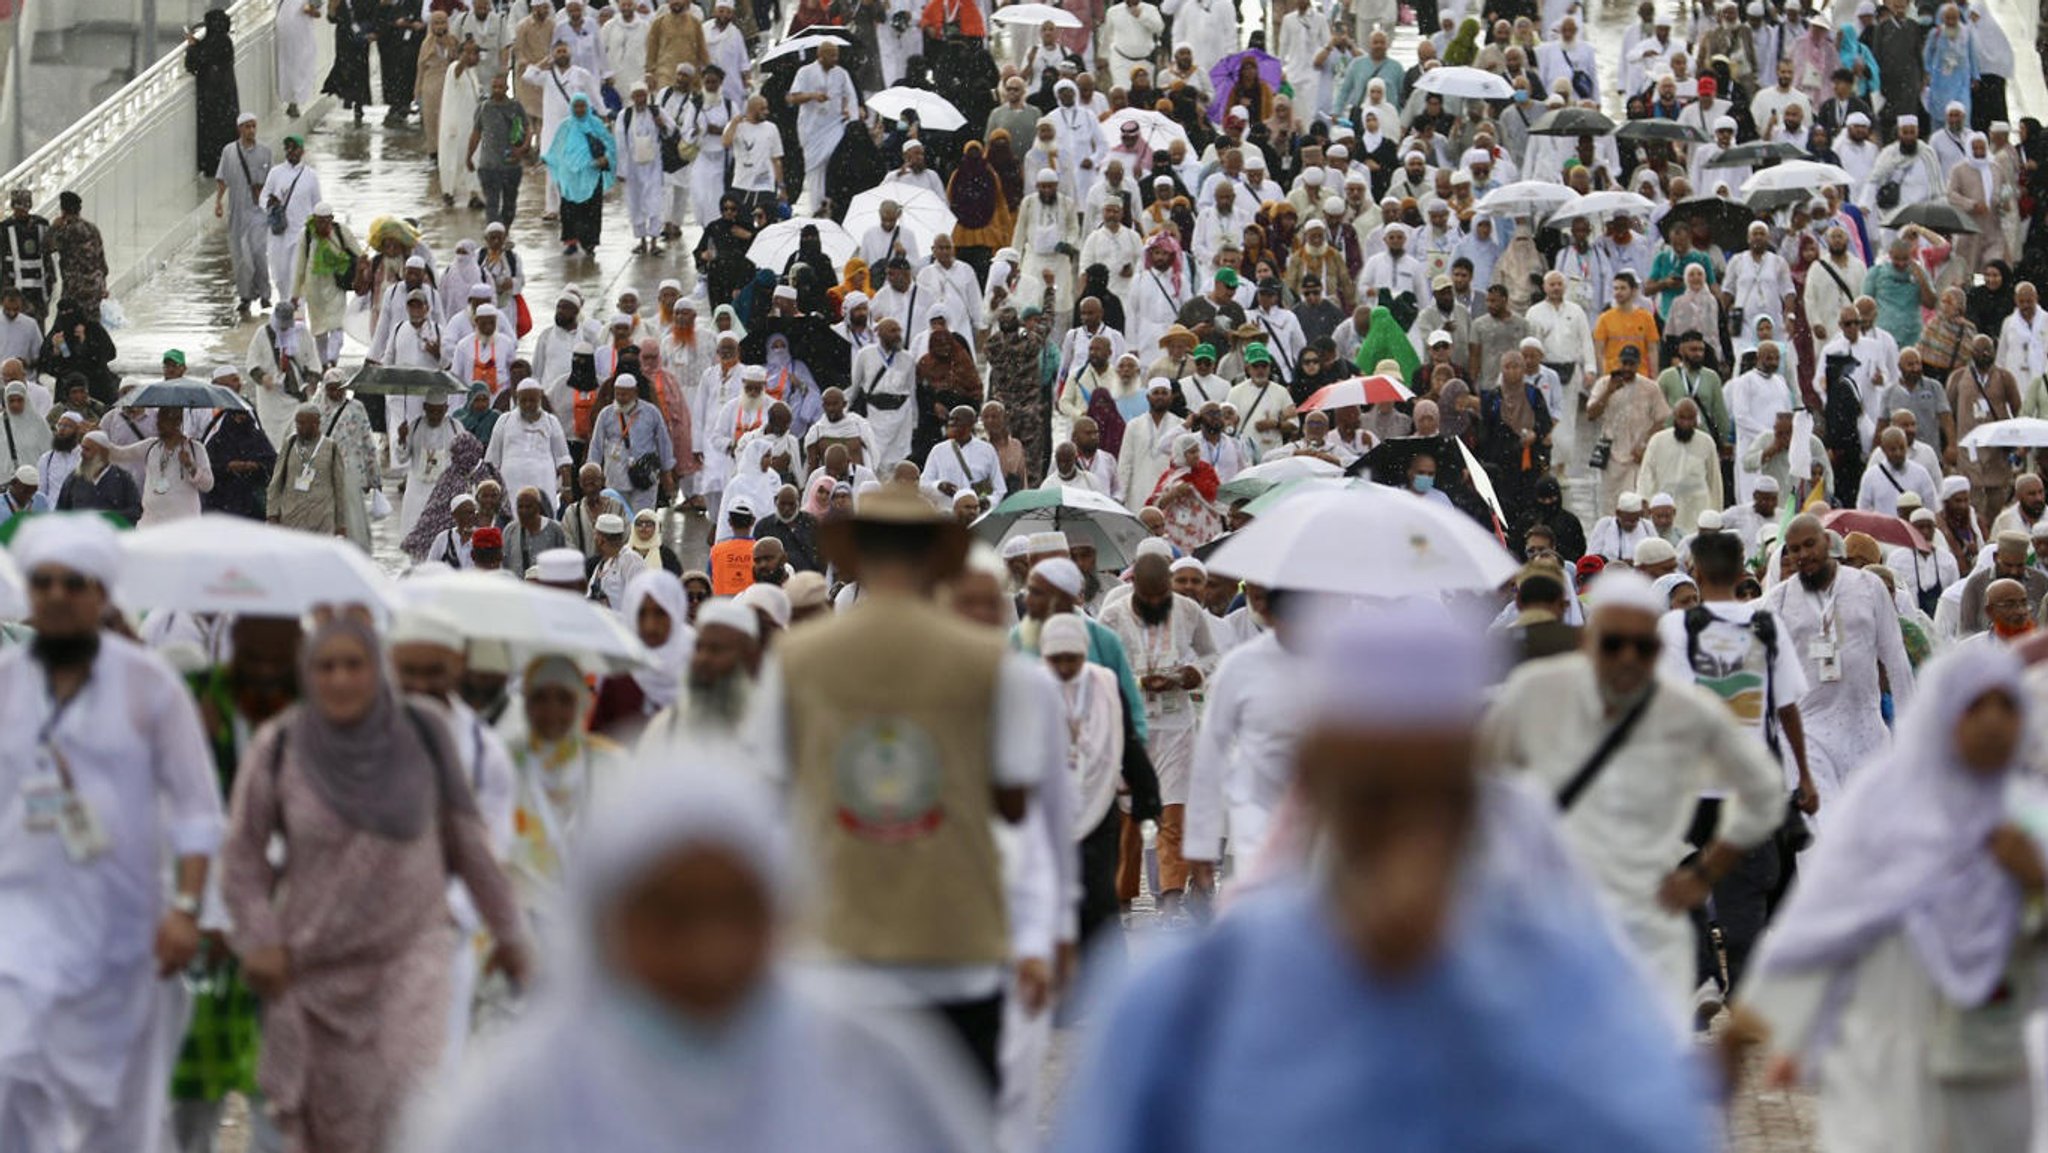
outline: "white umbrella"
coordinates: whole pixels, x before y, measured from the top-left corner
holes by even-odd
[[[1147,109],[1127,108],[1115,113],[1100,123],[1099,128],[1104,139],[1113,146],[1121,142],[1122,124],[1135,121],[1139,127],[1139,137],[1147,154],[1168,149],[1174,140],[1189,143],[1185,130],[1179,124],[1163,113]]]
[[[1638,194],[1622,190],[1605,190],[1587,194],[1557,211],[1548,218],[1547,225],[1555,227],[1581,217],[1590,218],[1619,214],[1644,217],[1655,208],[1654,202]]]
[[[2019,417],[1978,424],[1960,439],[1961,446],[1972,449],[1992,447],[2005,448],[2027,448],[2048,447],[2048,420],[2034,418]]]
[[[845,48],[848,42],[836,36],[809,33],[785,40],[761,53],[753,62],[760,64],[788,55],[795,54],[814,49],[823,44],[830,43]]]
[[[1743,181],[1740,191],[1744,196],[1760,191],[1780,191],[1807,190],[1817,193],[1820,187],[1835,185],[1852,185],[1856,182],[1845,170],[1835,165],[1814,161],[1788,161],[1758,171]]]
[[[505,643],[519,660],[547,653],[592,660],[613,672],[647,664],[647,652],[616,612],[569,592],[492,573],[457,571],[407,578],[398,589],[409,605],[432,609],[446,616],[469,640]]]
[[[1310,491],[1280,502],[1228,539],[1209,557],[1209,568],[1256,584],[1291,590],[1374,597],[1436,596],[1449,591],[1494,590],[1517,571],[1517,563],[1494,537],[1452,506],[1380,486]]]
[[[1477,210],[1496,216],[1515,216],[1522,215],[1543,216],[1575,204],[1580,195],[1565,185],[1541,181],[1526,180],[1507,184],[1488,193],[1476,203]]]
[[[841,268],[858,250],[857,242],[839,225],[825,218],[797,217],[773,224],[758,233],[746,253],[747,260],[759,268],[780,274],[790,258],[798,249],[802,228],[813,225],[818,229],[823,250],[835,268]]]
[[[341,538],[300,531],[229,515],[208,513],[198,518],[139,529],[123,536],[123,560],[112,591],[116,603],[129,610],[175,610],[198,613],[299,617],[319,605],[361,604],[388,612],[394,605],[392,582],[365,554]]]
[[[894,200],[900,208],[899,224],[928,251],[933,237],[950,233],[958,221],[946,201],[926,188],[905,182],[890,181],[854,196],[844,217],[843,227],[850,236],[860,237],[879,224],[881,203]]]
[[[1000,8],[994,14],[992,18],[997,23],[1036,26],[1048,22],[1059,28],[1076,29],[1083,27],[1083,21],[1077,16],[1053,5],[1040,3],[1019,3]]]
[[[1416,84],[1420,90],[1451,97],[1506,100],[1512,98],[1515,89],[1503,76],[1479,68],[1462,66],[1447,66],[1425,71]]]
[[[870,96],[866,103],[868,108],[888,119],[900,119],[905,111],[915,112],[921,125],[927,129],[939,132],[952,132],[965,126],[966,118],[952,103],[936,92],[906,87],[892,87]]]

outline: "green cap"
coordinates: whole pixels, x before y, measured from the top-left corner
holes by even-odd
[[[1263,343],[1251,343],[1243,350],[1242,359],[1247,366],[1260,363],[1271,364],[1273,358]]]
[[[1240,279],[1235,269],[1223,268],[1216,271],[1214,279],[1232,289],[1239,287]]]
[[[187,365],[186,354],[181,350],[173,348],[166,350],[161,359],[165,362],[173,362],[181,366]]]
[[[288,144],[295,144],[302,148],[306,145],[303,136],[296,134],[290,134],[284,137],[284,142]]]
[[[1191,352],[1191,357],[1196,360],[1201,360],[1205,359],[1214,362],[1217,358],[1216,348],[1208,343],[1202,343],[1195,346]]]

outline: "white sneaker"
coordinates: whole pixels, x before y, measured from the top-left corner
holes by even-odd
[[[1711,979],[1703,982],[1696,991],[1694,1001],[1694,1031],[1706,1031],[1714,1018],[1724,1009],[1724,999],[1717,982]]]

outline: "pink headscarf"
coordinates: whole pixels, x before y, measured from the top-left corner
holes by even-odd
[[[1183,265],[1181,258],[1181,245],[1170,228],[1162,228],[1149,239],[1146,246],[1148,254],[1154,248],[1164,249],[1173,256],[1172,272],[1172,293],[1177,298],[1182,291]]]

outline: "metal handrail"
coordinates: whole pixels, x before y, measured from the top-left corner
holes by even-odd
[[[183,69],[183,43],[139,73],[133,80],[81,117],[71,127],[29,155],[0,178],[0,189],[29,188],[38,206],[44,206],[83,171],[158,108],[178,85],[193,82]],[[237,0],[227,8],[232,22],[238,60],[261,44],[268,50],[269,39],[255,35],[275,19],[275,0]],[[10,66],[23,66],[17,59]]]

